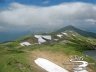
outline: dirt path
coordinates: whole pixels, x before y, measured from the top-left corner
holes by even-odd
[[[41,68],[37,65],[35,64],[34,60],[36,60],[38,58],[44,58],[51,61],[52,62],[62,67],[63,68],[64,68],[69,71],[72,72],[73,65],[70,65],[70,61],[69,60],[69,56],[65,55],[64,53],[56,52],[54,53],[50,51],[46,51],[34,50],[36,51],[32,51],[29,56],[29,61],[33,69],[33,72],[47,72],[45,70]],[[95,72],[90,69],[87,70],[90,72]],[[67,65],[65,64],[69,64],[69,65]]]
[[[35,68],[39,68],[38,67],[34,62],[34,60],[40,57],[43,58],[50,60],[52,62],[53,62],[58,65],[70,71],[72,67],[72,65],[64,65],[64,63],[69,63],[69,59],[68,56],[67,56],[62,53],[56,53],[58,52],[54,53],[49,51],[43,51],[35,50],[37,51],[32,51],[30,55],[29,54],[30,59],[29,60],[30,62]],[[42,72],[44,71],[40,71],[38,72]],[[46,72],[45,70],[44,72]],[[39,69],[37,69],[37,70],[38,70]]]

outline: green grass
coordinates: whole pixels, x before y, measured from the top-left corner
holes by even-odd
[[[29,52],[37,50],[44,51],[42,50],[47,51],[52,51],[53,53],[57,52],[61,52],[64,53],[69,56],[72,55],[86,56],[83,54],[83,51],[87,50],[84,45],[81,44],[83,43],[79,44],[81,43],[74,43],[78,41],[74,41],[71,43],[64,44],[60,42],[58,43],[46,44],[38,45],[34,45],[26,47],[19,47],[18,49],[19,43],[17,42],[11,42],[3,44],[0,45],[0,72],[34,72],[34,70],[32,70],[32,68],[28,62],[27,58],[28,54],[27,52]],[[86,57],[85,60],[89,62],[93,62],[96,63],[92,58],[88,57]],[[92,68],[94,70],[96,70],[95,68],[96,66],[96,64],[94,66],[90,66],[90,68]]]
[[[27,54],[27,53],[24,52],[15,48],[11,49],[13,48],[7,48],[6,46],[4,47],[5,46],[0,46],[0,72],[31,72],[30,64],[29,66],[26,58]]]

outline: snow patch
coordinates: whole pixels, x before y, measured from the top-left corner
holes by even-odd
[[[35,60],[35,62],[36,64],[44,69],[49,72],[70,72],[65,69],[51,62],[50,61],[43,58],[39,58]]]
[[[22,46],[27,46],[32,45],[28,42],[23,42],[19,44]]]
[[[38,38],[38,43],[41,44],[46,42],[46,40],[45,40],[41,37],[42,38]]]
[[[45,36],[41,36],[44,38],[50,40],[52,39],[51,36],[47,35]]]
[[[63,32],[62,33],[62,34],[67,35],[69,35],[67,33]]]
[[[58,34],[57,37],[62,38],[63,35],[62,34]]]
[[[60,39],[54,39],[54,41],[58,41]]]
[[[35,35],[34,37],[38,39],[38,43],[41,44],[47,42],[45,39],[50,40],[53,38],[49,35]]]

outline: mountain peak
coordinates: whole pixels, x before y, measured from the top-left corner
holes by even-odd
[[[75,26],[69,25],[67,26],[66,26],[56,31],[57,32],[62,32],[68,30],[72,31],[71,30],[73,31],[78,29],[74,27]]]
[[[73,31],[83,36],[96,38],[96,34],[94,33],[85,31],[77,28],[71,25],[69,25],[67,26],[62,28],[56,31],[56,33],[58,33],[68,31]]]
[[[61,29],[69,30],[73,30],[78,28],[73,27],[75,26],[69,25]]]
[[[72,25],[67,25],[69,26],[65,26],[68,27],[75,27]]]

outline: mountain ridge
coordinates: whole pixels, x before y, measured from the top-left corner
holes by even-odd
[[[76,32],[81,35],[87,37],[89,37],[96,38],[96,33],[85,31],[75,27],[71,25],[67,25],[69,26],[66,26],[56,31],[55,33],[58,33],[68,31],[72,31]]]

